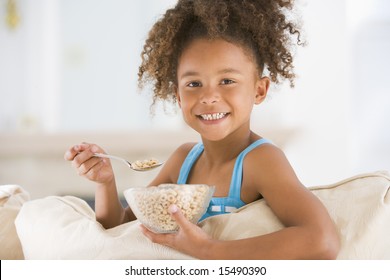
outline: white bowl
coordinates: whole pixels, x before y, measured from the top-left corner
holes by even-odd
[[[214,191],[215,187],[201,184],[163,184],[156,187],[142,187],[130,188],[124,191],[125,198],[137,219],[145,226],[153,232],[164,233],[177,232],[178,226],[171,217],[168,211],[169,206],[173,204],[177,205],[181,210],[187,219],[193,223],[197,223],[206,211]]]

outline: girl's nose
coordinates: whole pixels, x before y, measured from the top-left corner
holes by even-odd
[[[201,96],[200,102],[203,104],[212,104],[217,102],[220,100],[220,96],[217,90],[212,88],[204,88],[203,92]]]

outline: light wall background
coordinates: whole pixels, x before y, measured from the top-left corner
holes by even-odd
[[[139,157],[153,153],[165,158],[183,141],[198,139],[181,120],[180,112],[165,114],[161,108],[152,119],[149,112],[150,97],[147,88],[141,95],[137,88],[137,74],[143,42],[149,29],[162,13],[177,1],[171,0],[160,1],[156,0],[129,1],[125,0],[0,0],[0,184],[21,184],[35,197],[53,194],[79,193],[90,196],[93,187],[80,190],[89,183],[78,178],[61,158],[67,147],[85,140],[96,142],[126,157]],[[390,169],[390,114],[389,57],[387,53],[390,48],[390,2],[385,0],[297,0],[307,46],[298,50],[295,61],[297,75],[296,86],[292,89],[285,85],[272,87],[267,101],[254,109],[252,121],[254,130],[276,142],[285,152],[303,183],[308,186],[330,183],[358,173]],[[134,184],[146,184],[154,174],[134,174],[115,165],[120,188]],[[19,24],[12,29],[7,22],[9,2],[15,3]]]

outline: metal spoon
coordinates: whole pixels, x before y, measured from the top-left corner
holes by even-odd
[[[164,163],[161,162],[158,162],[154,160],[144,161],[140,162],[140,161],[133,162],[133,163],[126,160],[120,157],[116,156],[99,153],[95,153],[94,156],[96,157],[113,159],[118,160],[124,163],[130,168],[136,171],[148,171],[160,166]]]

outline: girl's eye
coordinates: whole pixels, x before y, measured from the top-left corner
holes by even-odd
[[[199,82],[194,81],[196,82],[191,82],[186,85],[189,87],[200,87],[201,85],[201,83]]]
[[[222,85],[227,85],[232,84],[235,82],[233,80],[227,79],[223,79],[221,82]]]

